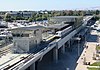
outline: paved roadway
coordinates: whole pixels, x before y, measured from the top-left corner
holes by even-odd
[[[97,38],[97,34],[96,30],[92,30],[91,33],[91,34],[88,39],[87,42],[87,44],[85,44],[89,47],[87,49],[85,48],[81,55],[81,56],[77,62],[78,64],[75,70],[83,70],[81,69],[85,70],[89,70],[87,69],[88,65],[83,65],[83,61],[84,61],[82,58],[86,57],[86,62],[90,62],[91,64],[95,62],[96,61],[92,59],[93,55],[93,53],[95,53],[96,44],[99,42],[97,40],[98,36]]]

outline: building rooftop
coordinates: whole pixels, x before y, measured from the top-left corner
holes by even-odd
[[[56,17],[51,17],[54,18],[81,18],[83,16],[54,16]]]
[[[11,29],[12,30],[21,30],[32,31],[33,30],[45,28],[46,27],[40,26],[32,26],[28,27],[23,27]]]

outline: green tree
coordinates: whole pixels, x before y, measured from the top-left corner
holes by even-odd
[[[98,16],[100,11],[98,10],[96,10],[96,16],[97,14]]]
[[[36,20],[37,21],[41,21],[43,19],[41,17],[37,17]]]
[[[4,17],[4,20],[7,22],[11,22],[12,20],[11,15],[8,13],[6,13]]]
[[[67,10],[63,11],[62,12],[63,15],[61,16],[72,16],[73,15],[73,11],[71,10],[67,11]]]
[[[16,16],[15,19],[16,20],[24,20],[25,18],[20,16]]]
[[[31,22],[33,21],[33,18],[29,18],[28,21]]]
[[[65,11],[61,11],[59,16],[66,16],[66,12]]]

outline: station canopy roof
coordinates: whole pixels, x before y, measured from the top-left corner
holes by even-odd
[[[32,26],[30,27],[23,27],[11,29],[12,30],[21,30],[30,31],[38,29],[47,28],[43,26]]]
[[[78,20],[82,20],[84,18],[81,16],[57,16],[49,18],[49,23],[51,24],[55,24],[58,23],[56,24],[65,23],[69,23],[76,22]]]
[[[55,29],[60,29],[64,27],[70,25],[68,24],[55,24],[48,26],[48,28]]]

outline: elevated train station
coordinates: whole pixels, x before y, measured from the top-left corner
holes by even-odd
[[[46,28],[50,30],[51,30],[51,32],[52,36],[48,38],[44,41],[43,40],[41,27],[39,26],[27,28],[20,28],[13,30],[12,31],[14,36],[13,40],[14,46],[13,44],[13,49],[16,49],[14,50],[13,51],[17,50],[16,54],[21,54],[21,55],[20,59],[22,57],[24,58],[20,60],[16,62],[16,61],[12,64],[10,64],[7,66],[5,66],[4,62],[2,65],[1,63],[0,69],[3,70],[7,70],[5,69],[9,70],[13,69],[20,70],[24,70],[28,68],[31,70],[37,70],[37,65],[39,65],[35,62],[40,61],[41,61],[44,56],[51,51],[53,52],[52,54],[53,60],[56,64],[57,63],[59,59],[58,58],[59,54],[57,53],[60,51],[58,51],[60,48],[63,55],[65,52],[66,47],[71,47],[72,42],[74,38],[79,37],[78,34],[83,35],[88,31],[89,31],[89,28],[87,28],[88,21],[92,19],[90,18],[93,18],[93,16],[89,16],[88,19],[86,17],[84,22],[82,16],[62,16],[60,17],[54,17],[49,19],[49,21],[50,25],[47,27]],[[40,48],[37,52],[35,48],[35,52],[28,54],[30,50],[29,49],[31,44],[31,48],[32,47],[36,46],[38,49],[40,47]],[[73,28],[70,31],[66,30],[66,29],[71,26]],[[83,34],[79,32],[83,29],[85,33]],[[57,37],[57,32],[60,31],[60,36],[58,35]],[[19,50],[19,46],[20,48],[22,50]],[[11,61],[8,61],[9,64]],[[33,32],[36,30],[37,32]],[[35,44],[33,42],[34,39]],[[40,46],[41,42],[42,44],[41,46]],[[33,34],[36,33],[36,35]],[[36,45],[36,44],[39,45],[37,46]],[[27,54],[25,55],[22,54]],[[42,28],[44,28],[43,26]],[[43,41],[44,43],[42,43]],[[14,52],[13,54],[15,54]],[[0,59],[2,59],[1,57]],[[38,28],[38,31],[37,30]],[[68,33],[65,33],[66,32]],[[33,50],[34,52],[34,49]]]

